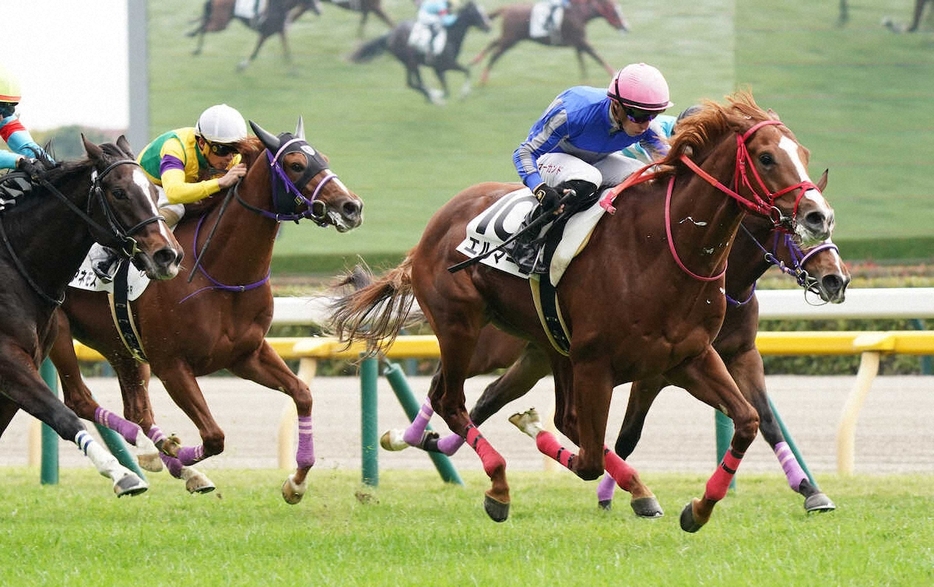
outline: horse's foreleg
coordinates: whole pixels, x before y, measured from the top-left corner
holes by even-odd
[[[214,419],[190,366],[182,361],[173,359],[171,363],[163,363],[154,367],[166,390],[174,402],[188,417],[197,428],[202,442],[200,446],[183,446],[175,451],[167,448],[165,444],[177,439],[171,438],[161,438],[166,443],[161,443],[154,438],[155,433],[162,434],[154,425],[148,433],[164,453],[179,459],[184,466],[189,466],[223,452],[225,439],[223,431]]]
[[[581,68],[582,76],[585,75],[584,64],[582,52],[590,56],[598,63],[599,63],[610,76],[614,75],[616,72],[595,50],[589,43],[584,43],[577,48],[579,61]]]
[[[758,350],[753,347],[730,358],[727,366],[734,380],[747,400],[752,404],[759,416],[761,434],[771,447],[783,470],[790,488],[804,497],[806,512],[835,510],[835,505],[816,485],[811,483],[787,442],[777,418],[772,409],[766,389],[763,363]]]
[[[312,422],[312,395],[308,386],[295,375],[267,342],[263,341],[258,351],[242,362],[230,367],[231,372],[238,376],[255,382],[268,388],[281,391],[290,397],[295,404],[298,417],[298,446],[296,454],[296,470],[283,485],[283,497],[289,504],[296,504],[300,502],[307,488],[306,479],[309,471],[315,462]]]
[[[700,355],[684,363],[666,375],[671,382],[682,387],[698,399],[721,411],[733,420],[734,432],[730,446],[716,470],[707,482],[703,498],[694,500],[683,509],[680,521],[682,529],[689,532],[696,532],[708,522],[716,503],[725,496],[745,453],[757,434],[759,419],[753,407],[743,397],[719,356],[711,346]]]
[[[238,71],[242,71],[248,67],[251,62],[256,58],[260,49],[269,35],[264,34],[260,32],[259,38],[255,47],[253,51],[248,58],[244,59],[238,64],[237,69]]]

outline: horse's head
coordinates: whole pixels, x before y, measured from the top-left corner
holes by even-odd
[[[158,212],[157,205],[158,193],[135,160],[125,136],[119,137],[116,144],[107,143],[98,145],[81,136],[91,169],[90,184],[87,212],[92,221],[89,225],[96,241],[120,251],[131,259],[135,265],[152,279],[163,280],[177,276],[183,254],[182,249]]]
[[[623,13],[620,5],[612,0],[572,0],[588,10],[594,17],[599,16],[603,18],[615,29],[621,32],[628,32],[629,28],[628,23]]]
[[[266,214],[278,220],[298,220],[308,217],[321,226],[333,225],[339,233],[351,230],[361,225],[363,202],[359,197],[348,189],[329,168],[327,158],[305,141],[302,119],[300,117],[295,133],[285,133],[275,136],[263,129],[256,122],[250,121],[252,129],[265,148],[273,177],[273,211]]]
[[[474,26],[485,32],[489,32],[492,27],[491,21],[486,11],[480,5],[473,1],[469,1],[458,12],[458,19],[463,21],[466,26]]]
[[[701,110],[681,121],[665,163],[686,165],[704,177],[692,158],[705,159],[719,148],[723,154],[718,164],[733,170],[733,181],[730,189],[722,185],[716,186],[751,212],[771,217],[775,224],[794,234],[797,241],[804,247],[811,247],[830,238],[834,225],[834,212],[823,196],[819,187],[810,180],[807,171],[809,153],[773,113],[761,110],[748,92],[739,92],[728,98],[730,105],[724,106],[708,101]]]

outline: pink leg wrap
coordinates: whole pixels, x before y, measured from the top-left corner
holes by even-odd
[[[182,463],[176,458],[160,453],[160,457],[163,462],[171,475],[175,478],[181,478]]]
[[[408,444],[412,446],[418,446],[426,429],[430,419],[434,413],[430,403],[430,399],[426,398],[414,420],[411,424],[405,431],[403,435],[403,440]]]
[[[314,444],[312,430],[312,420],[311,416],[298,416],[298,445],[296,457],[297,465],[298,469],[306,469],[312,467],[315,462]]]
[[[790,448],[786,442],[779,442],[774,448],[774,452],[780,463],[786,476],[786,478],[792,490],[797,491],[801,484],[807,477]]]
[[[621,488],[626,491],[630,491],[631,481],[636,471],[618,455],[605,446],[604,449],[605,469]]]
[[[101,407],[95,408],[94,420],[99,424],[120,434],[130,445],[135,445],[138,432],[141,427]]]
[[[719,501],[725,496],[744,454],[735,452],[731,447],[726,453],[723,458],[717,469],[708,481],[706,485],[705,498],[711,501]]]
[[[179,451],[177,456],[182,465],[188,466],[196,463],[204,459],[204,449],[203,445],[199,445],[196,447],[182,447]]]
[[[572,466],[576,455],[570,451],[561,446],[555,435],[546,431],[540,431],[536,437],[536,446],[541,453],[553,459],[566,468],[573,471]]]
[[[464,443],[465,439],[453,433],[438,440],[437,447],[439,451],[448,456],[452,456]]]
[[[505,468],[505,461],[501,455],[493,448],[474,425],[470,424],[467,428],[466,439],[467,443],[473,448],[480,458],[485,472],[491,478],[499,468]]]

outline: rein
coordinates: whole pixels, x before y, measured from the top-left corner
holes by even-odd
[[[68,208],[82,219],[92,232],[96,231],[113,239],[110,244],[101,244],[118,250],[130,259],[139,252],[137,242],[131,236],[152,222],[164,221],[164,217],[157,215],[140,222],[129,229],[124,229],[120,224],[108,201],[104,196],[101,181],[115,168],[124,164],[140,165],[130,158],[110,163],[99,175],[96,168],[92,170],[87,211],[83,211],[46,179],[40,177],[38,182],[47,190],[63,202]],[[13,248],[2,222],[0,222],[0,236],[18,271],[34,291],[45,301],[54,306],[60,306],[65,298],[64,289],[59,297],[55,298],[49,295],[36,283]],[[90,215],[94,201],[98,202],[108,222],[109,230],[95,221]]]

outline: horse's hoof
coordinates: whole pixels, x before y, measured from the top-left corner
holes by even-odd
[[[648,496],[631,500],[630,504],[635,514],[640,517],[647,518],[657,518],[662,517],[664,513],[655,496]]]
[[[693,503],[697,501],[696,498],[694,501],[686,505],[682,511],[680,517],[680,525],[683,530],[690,533],[695,533],[703,527],[704,523],[700,523],[695,519],[693,509]]]
[[[137,455],[137,460],[139,465],[143,470],[151,472],[161,472],[164,467],[159,453],[151,454],[143,454],[141,453]]]
[[[401,451],[411,446],[403,440],[404,430],[400,429],[390,429],[383,434],[380,438],[380,445],[384,450],[391,451]]]
[[[181,478],[185,480],[186,484],[186,490],[192,494],[205,494],[213,491],[217,488],[208,477],[193,467],[183,467],[181,474]]]
[[[281,489],[283,497],[287,504],[294,505],[300,503],[307,489],[307,481],[297,484],[294,481],[294,475],[290,475],[283,484]]]
[[[804,505],[804,507],[807,513],[811,513],[816,512],[821,513],[835,510],[836,508],[835,504],[824,493],[820,492],[806,498]]]
[[[496,522],[504,522],[508,517],[510,505],[508,502],[505,503],[495,499],[488,495],[485,495],[484,502],[484,508],[489,517]]]
[[[612,499],[608,499],[606,500],[600,500],[598,501],[598,505],[600,509],[606,511],[610,511],[612,508]]]
[[[148,484],[134,473],[129,472],[114,483],[114,491],[117,497],[130,496],[138,495],[148,490]]]

